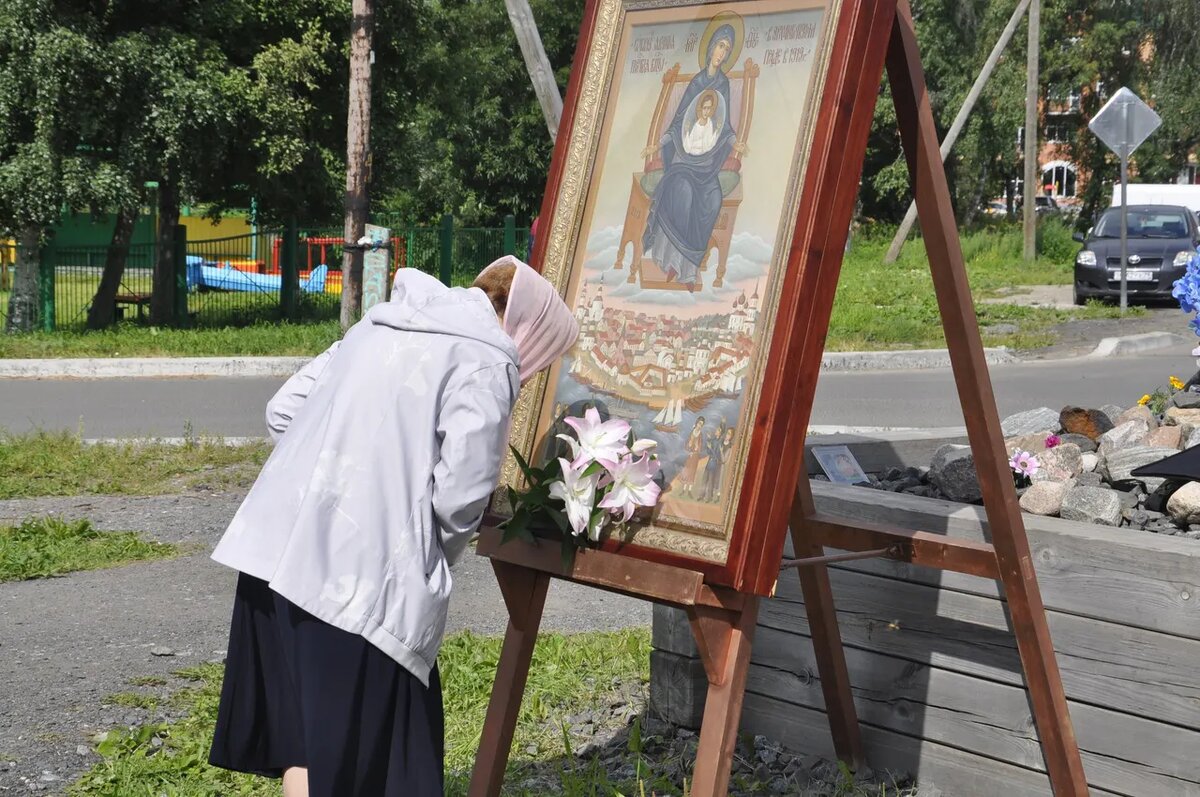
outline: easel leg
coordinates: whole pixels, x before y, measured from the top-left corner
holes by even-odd
[[[972,446],[999,569],[1011,613],[1013,627],[1052,789],[1058,797],[1088,795],[1087,783],[1056,660],[1021,515],[1005,460],[1000,424],[972,302],[948,188],[908,0],[900,0],[888,54],[887,70],[895,101],[901,138],[912,177],[917,206],[958,390]]]
[[[690,793],[694,797],[723,797],[727,794],[743,701],[754,629],[757,621],[759,598],[748,595],[741,611],[729,613],[725,622],[697,615],[695,607],[688,611],[699,649],[707,651],[706,668],[709,682],[696,761]]]
[[[470,797],[498,797],[502,785],[532,656],[549,584],[549,574],[492,560],[492,564],[506,602],[510,617],[482,732],[481,740],[469,790]]]
[[[797,568],[799,576],[825,703],[835,750],[839,759],[857,770],[866,764],[866,756],[852,692],[827,566],[816,565]],[[798,559],[824,555],[824,548],[804,532],[804,518],[813,512],[813,502],[807,479],[802,477],[793,506],[789,524],[794,553]]]

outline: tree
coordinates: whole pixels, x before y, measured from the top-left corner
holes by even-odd
[[[95,154],[83,146],[83,124],[100,60],[92,36],[91,18],[77,4],[44,0],[10,0],[0,6],[0,227],[16,235],[19,244],[16,276],[10,298],[6,332],[32,331],[38,320],[38,251],[48,226],[58,220],[63,208],[82,208],[105,204],[118,181],[112,171],[98,164]]]

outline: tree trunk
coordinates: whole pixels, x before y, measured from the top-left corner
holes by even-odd
[[[175,263],[175,228],[178,223],[179,209],[178,191],[172,181],[161,180],[159,190],[159,212],[157,236],[157,257],[153,274],[150,308],[150,323],[159,326],[169,326],[175,319],[175,308],[174,297],[176,286],[176,268],[183,265]]]
[[[348,246],[344,250],[340,321],[344,330],[356,322],[361,314],[363,252],[349,247],[363,237],[369,213],[368,189],[370,157],[371,85],[371,57],[374,15],[374,0],[352,0],[352,15],[348,114],[347,127],[347,163],[344,240]]]
[[[6,333],[30,332],[34,331],[37,325],[39,313],[39,252],[42,229],[34,224],[22,228],[19,235],[16,262],[16,272],[7,310]]]
[[[106,328],[114,323],[115,298],[118,292],[126,265],[133,231],[138,213],[137,209],[122,209],[117,216],[115,228],[106,255],[106,259],[100,283],[87,315],[87,328],[95,330]]]

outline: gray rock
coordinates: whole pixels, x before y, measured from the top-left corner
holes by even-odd
[[[1196,429],[1187,438],[1182,447],[1185,449],[1200,445],[1200,429]]]
[[[1095,452],[1097,448],[1096,442],[1092,440],[1085,435],[1077,434],[1065,434],[1060,436],[1061,443],[1068,443],[1077,445],[1083,453]]]
[[[1118,526],[1122,518],[1120,497],[1116,491],[1097,487],[1075,487],[1065,495],[1059,514],[1064,519],[1111,526]]]
[[[1046,430],[1056,430],[1060,428],[1059,421],[1059,413],[1046,407],[1017,413],[1006,418],[1002,422],[1002,432],[1005,438],[1037,433]]]
[[[151,647],[150,651],[151,655],[158,657],[168,657],[175,656],[177,652],[173,649],[165,646],[156,646]]]
[[[1099,457],[1096,453],[1090,452],[1085,452],[1081,454],[1081,463],[1082,473],[1090,473],[1095,471],[1099,464]]]
[[[1123,511],[1135,509],[1139,504],[1140,493],[1133,491],[1117,491]]]
[[[1099,407],[1100,411],[1106,415],[1116,425],[1117,418],[1124,412],[1124,408],[1111,404],[1106,404]]]
[[[1098,487],[1103,484],[1103,480],[1100,474],[1093,471],[1085,471],[1076,477],[1075,481],[1078,486],[1089,486]]]
[[[1135,418],[1121,423],[1099,437],[1099,453],[1102,458],[1107,458],[1115,451],[1128,448],[1142,444],[1149,433],[1151,428],[1144,420]]]
[[[1065,484],[1054,481],[1040,481],[1034,483],[1021,497],[1019,502],[1023,511],[1040,516],[1054,516],[1058,514],[1061,508],[1067,489]]]
[[[972,503],[981,500],[982,496],[970,446],[947,444],[936,450],[931,464],[930,478],[933,483],[948,500],[966,503]]]
[[[1129,408],[1122,413],[1114,423],[1115,427],[1132,420],[1142,420],[1150,430],[1157,428],[1159,424],[1157,419],[1148,407],[1139,404]]]
[[[1194,482],[1188,482],[1173,493],[1167,503],[1167,510],[1172,519],[1179,525],[1200,523],[1200,483]]]
[[[1172,404],[1177,407],[1186,409],[1191,408],[1200,408],[1200,393],[1187,391],[1175,393],[1172,399]]]
[[[1164,479],[1150,477],[1136,478],[1132,476],[1132,471],[1140,467],[1157,461],[1177,453],[1174,449],[1152,447],[1137,446],[1116,451],[1101,460],[1102,473],[1111,484],[1130,481],[1139,481],[1152,493],[1164,484]]]
[[[1039,470],[1032,477],[1032,481],[1044,481],[1065,482],[1083,472],[1082,454],[1078,446],[1071,444],[1061,444],[1037,455],[1039,462]]]

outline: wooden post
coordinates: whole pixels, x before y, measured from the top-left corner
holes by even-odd
[[[374,16],[374,0],[353,0],[350,51],[349,95],[347,129],[347,159],[344,237],[345,244],[355,244],[363,235],[369,212],[368,188],[370,164],[371,84],[372,43]],[[361,314],[361,283],[363,251],[346,246],[343,251],[340,321],[344,330],[355,323]]]
[[[976,456],[975,461],[997,560],[1049,776],[1056,795],[1087,795],[1088,789],[1035,574],[1008,463],[995,453],[1004,451],[1003,438],[954,219],[947,180],[939,158],[936,132],[908,0],[900,0],[888,58],[888,74],[896,107],[901,139],[909,166],[949,352],[972,450],[993,456]]]
[[[1029,7],[1031,0],[1021,0],[993,49],[958,113],[940,148],[941,157],[944,162],[953,148],[980,96],[996,67],[1003,53],[1015,34],[1020,21]],[[885,257],[885,264],[895,263],[917,219],[917,208],[914,200],[910,205]]]
[[[1037,172],[1038,158],[1039,85],[1040,33],[1040,18],[1041,0],[1032,0],[1029,12],[1025,130],[1024,135],[1024,183],[1023,190],[1024,260],[1031,262],[1036,258],[1036,200],[1040,178]]]
[[[563,110],[563,101],[542,43],[528,0],[506,0],[506,6],[510,20],[520,47],[536,94],[539,100],[552,141],[556,140]]]
[[[549,574],[494,560],[492,564],[510,616],[494,683],[504,687],[492,689],[468,794],[472,797],[498,797],[502,785],[549,584]]]

